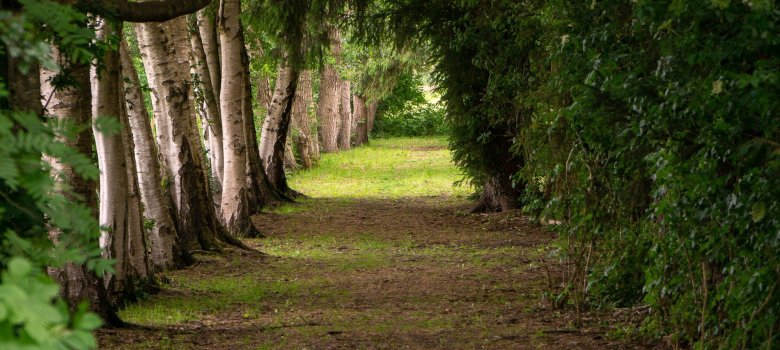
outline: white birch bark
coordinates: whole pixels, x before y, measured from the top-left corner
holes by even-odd
[[[190,90],[190,80],[188,64],[182,67],[181,56],[176,50],[186,50],[189,45],[175,45],[171,42],[176,39],[176,33],[171,26],[182,25],[184,18],[178,18],[165,23],[145,23],[136,25],[136,33],[147,78],[152,88],[152,102],[155,112],[156,138],[168,178],[164,179],[173,200],[174,217],[180,242],[185,250],[200,249],[209,250],[221,248],[217,242],[222,235],[222,228],[216,218],[213,207],[211,193],[208,187],[200,156],[201,148],[194,116],[191,111],[189,98]],[[187,43],[186,38],[177,38]]]
[[[151,225],[148,232],[151,251],[151,262],[155,269],[159,271],[185,266],[185,259],[183,250],[179,243],[176,228],[169,207],[171,201],[169,192],[164,193],[161,187],[161,169],[159,163],[159,154],[153,138],[149,115],[144,104],[140,83],[128,49],[126,41],[122,40],[120,50],[125,96],[125,104],[135,152],[135,159],[144,217]]]
[[[141,217],[140,207],[132,150],[127,131],[128,127],[122,101],[120,99],[120,73],[119,54],[115,51],[107,51],[103,58],[100,73],[95,66],[92,72],[92,118],[112,118],[123,129],[113,133],[106,133],[95,129],[95,139],[100,171],[99,222],[106,229],[101,232],[100,243],[106,256],[116,260],[114,267],[115,273],[106,277],[106,282],[110,293],[115,300],[121,300],[134,294],[134,288],[140,282],[153,280],[146,258],[145,233]],[[102,38],[117,32],[104,20],[98,31],[98,36]]]

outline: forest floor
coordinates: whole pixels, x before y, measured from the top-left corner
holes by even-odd
[[[581,313],[579,319],[571,308],[554,309],[545,294],[560,274],[548,255],[553,245],[554,235],[517,212],[477,215],[469,214],[471,188],[451,186],[461,177],[451,163],[442,138],[376,140],[371,146],[324,156],[320,168],[291,175],[291,186],[310,197],[254,216],[254,222],[266,237],[245,241],[258,252],[230,250],[224,255],[198,254],[199,263],[187,269],[165,273],[162,291],[124,309],[120,315],[135,326],[124,329],[107,329],[99,332],[100,348],[111,349],[409,349],[643,348],[643,344],[624,335],[632,333],[631,310]]]

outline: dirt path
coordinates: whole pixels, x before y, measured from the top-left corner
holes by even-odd
[[[553,309],[544,297],[549,279],[558,277],[547,256],[554,236],[518,213],[468,215],[470,202],[450,185],[460,176],[450,162],[444,139],[381,140],[355,150],[326,155],[318,169],[297,175],[294,186],[326,198],[310,199],[255,216],[253,221],[267,237],[246,242],[259,252],[229,251],[222,255],[198,254],[198,265],[165,274],[162,292],[124,309],[120,316],[137,326],[128,329],[104,330],[99,333],[100,348],[113,349],[529,349],[538,348],[592,349],[636,347],[613,337],[622,328],[612,315],[590,313],[582,316],[583,327],[576,329],[574,311]],[[422,196],[423,192],[441,195]]]
[[[262,214],[255,217],[256,224],[266,233],[267,238],[249,242],[269,255],[233,251],[225,256],[200,256],[203,262],[192,268],[171,273],[167,277],[170,281],[162,293],[141,304],[145,308],[159,308],[159,325],[123,330],[107,330],[100,333],[101,348],[248,349],[341,349],[362,348],[401,349],[438,348],[442,349],[595,348],[623,348],[626,344],[606,339],[603,325],[592,319],[587,321],[594,324],[579,331],[572,328],[573,313],[550,309],[542,297],[547,278],[538,258],[552,236],[516,214],[467,215],[468,203],[463,200],[444,197],[422,197],[386,201],[313,199],[287,209],[285,214]],[[179,321],[175,313],[190,309],[181,322],[166,323],[166,317]]]

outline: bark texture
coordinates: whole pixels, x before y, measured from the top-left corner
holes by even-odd
[[[292,128],[290,128],[286,140],[284,154],[284,166],[285,170],[290,170],[295,169],[299,167],[297,160],[295,157],[295,152],[293,148],[292,135],[291,137],[292,132]]]
[[[253,169],[249,153],[258,151],[249,139],[252,133],[248,128],[254,129],[253,124],[247,120],[245,100],[246,90],[243,52],[244,44],[239,20],[240,8],[240,0],[221,0],[218,16],[218,29],[220,40],[220,53],[222,69],[220,103],[220,112],[223,128],[224,172],[222,201],[220,205],[223,223],[231,234],[239,236],[251,236],[255,231],[249,216],[257,210],[256,193],[252,175]]]
[[[317,113],[320,124],[319,130],[322,148],[323,152],[333,152],[338,150],[338,136],[341,125],[341,120],[339,112],[340,89],[339,78],[335,68],[333,64],[328,63],[324,65],[321,73],[319,99]],[[340,55],[341,51],[339,35],[337,29],[331,28],[328,34],[331,44],[331,51],[336,60],[340,60]]]
[[[148,230],[152,266],[158,271],[179,268],[191,263],[191,258],[180,244],[172,215],[170,210],[172,200],[168,191],[164,192],[161,187],[161,169],[158,162],[160,158],[152,133],[149,116],[143,101],[143,95],[137,73],[131,59],[126,41],[122,41],[120,49],[122,72],[124,77],[125,105],[135,153],[135,161],[144,217],[150,224]]]
[[[137,190],[134,161],[132,157],[132,144],[129,139],[128,126],[120,91],[120,63],[119,53],[115,51],[106,51],[99,72],[93,68],[92,89],[92,117],[113,118],[122,129],[117,133],[105,133],[95,129],[95,139],[100,171],[99,219],[100,225],[108,229],[101,232],[100,243],[106,256],[116,260],[114,267],[115,273],[106,277],[106,283],[110,294],[114,300],[121,301],[134,297],[137,287],[153,284],[153,277],[146,258],[145,233],[142,220],[140,199]],[[104,21],[98,30],[98,36],[102,38],[117,32],[112,26]]]
[[[29,72],[26,74],[19,71],[16,59],[9,57],[8,72],[9,70],[8,89],[10,97],[10,109],[18,111],[31,112],[39,116],[43,116],[43,108],[41,100],[41,86],[39,78],[40,69],[38,63],[34,62],[29,64]]]
[[[261,157],[259,151],[258,139],[255,124],[252,96],[252,88],[249,71],[249,57],[245,45],[241,45],[242,81],[243,92],[241,97],[243,102],[241,111],[244,124],[244,131],[248,149],[247,156],[247,177],[253,198],[258,209],[266,205],[284,200],[290,200],[292,199],[275,188],[271,182],[264,169]],[[242,44],[244,42],[243,37],[243,32],[239,32]],[[260,234],[255,231],[254,234]]]
[[[489,163],[495,165],[486,171],[487,177],[477,204],[471,212],[493,212],[513,210],[518,208],[520,204],[520,196],[525,189],[526,183],[521,180],[513,180],[512,177],[524,166],[524,159],[522,155],[513,154],[509,151],[514,141],[514,133],[510,132],[505,129],[497,128],[491,131],[502,137],[494,137],[485,147],[494,151],[489,154]]]
[[[91,158],[95,143],[91,128],[86,127],[91,124],[91,114],[90,67],[87,65],[73,66],[54,46],[52,54],[54,60],[71,75],[73,84],[56,90],[51,84],[51,80],[57,72],[41,70],[41,88],[44,98],[42,102],[47,104],[46,110],[53,123],[60,125],[69,124],[83,128],[74,135],[67,136],[59,135],[60,140],[73,149]],[[75,310],[80,302],[88,301],[92,311],[100,315],[109,326],[118,326],[122,324],[116,313],[116,309],[109,299],[101,279],[93,272],[88,270],[86,266],[69,263],[61,268],[48,268],[48,274],[59,284],[61,294],[68,303],[71,310]],[[93,210],[93,215],[97,218],[97,204],[96,181],[86,179],[77,174],[70,165],[52,159],[52,171],[59,187],[67,186],[70,190],[68,196],[69,200],[81,202]],[[60,240],[61,231],[53,229],[50,233],[51,239],[56,242]]]
[[[363,145],[368,143],[368,109],[366,105],[365,98],[359,95],[353,95],[354,111],[354,117],[356,125],[356,129],[355,144],[357,146]]]
[[[503,181],[496,177],[490,177],[485,183],[477,203],[475,207],[470,211],[473,213],[496,212],[506,211],[518,208],[517,200],[518,194],[516,190],[512,189],[510,181]]]
[[[293,141],[299,153],[300,164],[305,168],[310,168],[319,161],[319,144],[316,131],[313,132],[312,124],[313,108],[313,100],[311,74],[311,70],[305,70],[300,74],[295,96],[294,96],[292,116]],[[317,120],[314,120],[315,125]]]
[[[260,143],[260,154],[264,168],[272,184],[278,189],[284,192],[288,190],[284,170],[284,160],[288,133],[292,114],[291,110],[297,84],[296,71],[288,64],[284,63],[279,66],[275,89],[272,101],[263,125]]]
[[[218,241],[225,238],[224,230],[219,223],[213,209],[213,202],[199,154],[201,150],[195,121],[190,110],[189,94],[190,90],[189,73],[188,67],[183,67],[178,63],[177,46],[172,43],[174,36],[170,29],[172,25],[182,25],[174,23],[145,23],[138,25],[136,32],[147,77],[153,91],[152,98],[155,114],[156,138],[168,178],[163,180],[173,200],[174,218],[180,241],[185,250],[199,249],[208,250],[220,250]],[[184,21],[183,17],[173,21]]]
[[[258,85],[257,98],[258,103],[263,109],[267,113],[272,103],[273,97],[273,90],[271,86],[269,77],[264,76],[259,79]]]
[[[346,80],[341,81],[339,111],[341,122],[338,139],[338,147],[342,150],[350,149],[352,136],[352,110],[350,86],[350,82]]]
[[[221,86],[221,80],[220,76],[221,68],[219,58],[220,54],[218,44],[215,20],[205,10],[201,10],[196,13],[198,31],[201,39],[206,59],[214,96],[217,102],[219,101]]]
[[[374,125],[378,108],[378,103],[377,101],[373,101],[369,103],[368,102],[367,113],[367,129],[368,137],[370,137],[370,135],[373,130]]]
[[[194,89],[203,132],[203,137],[208,155],[211,187],[214,191],[214,200],[218,203],[221,199],[221,186],[224,169],[223,163],[222,130],[221,119],[219,113],[219,102],[215,94],[207,57],[198,27],[196,16],[190,15],[190,24],[191,66],[194,84]]]

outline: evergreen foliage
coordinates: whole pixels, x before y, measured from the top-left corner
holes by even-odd
[[[707,347],[770,347],[780,342],[778,232],[780,145],[777,95],[778,91],[778,9],[772,1],[608,1],[604,2],[532,1],[396,1],[367,14],[365,40],[378,40],[372,33],[382,30],[400,46],[430,42],[435,51],[437,80],[444,92],[455,160],[476,183],[513,161],[519,166],[513,171],[517,190],[528,184],[521,200],[527,210],[541,218],[561,221],[559,256],[568,274],[558,299],[580,308],[648,304],[653,312],[644,329],[655,335],[671,334],[678,343]],[[501,157],[501,152],[511,151],[512,158]]]
[[[446,127],[444,105],[429,101],[425,89],[424,82],[420,74],[412,73],[404,73],[399,77],[395,87],[390,94],[380,100],[373,133],[376,137],[399,136],[420,136],[443,135],[448,131]]]

